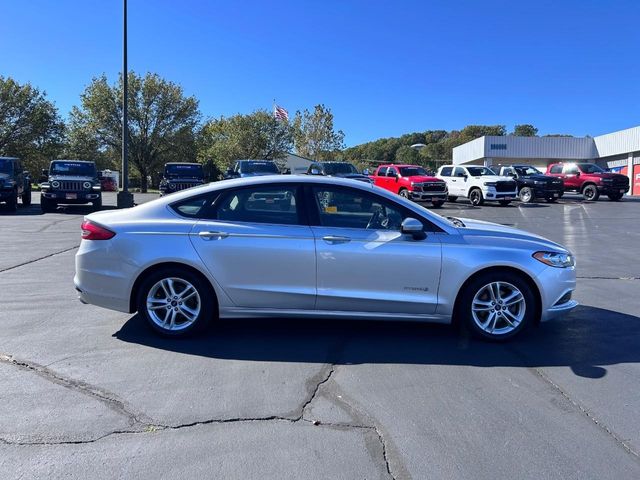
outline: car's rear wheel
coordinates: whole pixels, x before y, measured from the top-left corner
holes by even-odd
[[[608,196],[611,201],[619,201],[622,199],[624,194],[622,193],[612,193],[614,194],[609,194]]]
[[[599,197],[599,193],[597,188],[594,184],[589,184],[584,187],[582,192],[583,196],[584,199],[588,201],[597,201]]]
[[[519,194],[519,198],[522,203],[529,203],[533,201],[534,197],[532,189],[529,187],[524,187],[520,190]]]
[[[202,330],[210,323],[215,311],[214,297],[209,284],[198,275],[186,269],[167,268],[151,273],[140,285],[137,302],[138,311],[145,319],[152,329],[163,335],[176,337],[183,336]]]
[[[536,313],[535,297],[529,284],[520,276],[513,272],[505,271],[495,271],[480,276],[474,279],[465,286],[459,298],[459,303],[456,307],[456,313],[473,334],[480,338],[495,341],[503,341],[514,337],[533,323]]]
[[[484,199],[481,191],[479,188],[475,188],[470,191],[469,196],[470,203],[475,206],[479,206],[483,205],[484,201]]]

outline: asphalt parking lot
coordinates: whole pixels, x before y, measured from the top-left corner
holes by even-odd
[[[578,288],[574,298],[582,304],[568,318],[535,328],[527,336],[505,345],[489,344],[459,336],[447,327],[422,324],[293,320],[237,320],[222,322],[203,337],[184,340],[162,339],[151,333],[139,318],[78,303],[73,286],[74,255],[79,242],[79,225],[88,208],[75,207],[42,216],[34,193],[34,204],[13,214],[0,213],[0,478],[208,478],[465,479],[640,478],[640,200],[585,202],[569,195],[556,204],[471,207],[467,202],[445,205],[438,213],[513,225],[565,244],[577,255]],[[105,206],[115,205],[115,194],[105,194]],[[151,199],[156,195],[136,195],[137,203]]]

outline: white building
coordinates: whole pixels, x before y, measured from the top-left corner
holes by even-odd
[[[559,162],[593,162],[604,168],[615,168],[630,176],[634,195],[640,195],[640,126],[627,129],[600,136],[579,138],[571,137],[529,137],[507,136],[484,136],[454,148],[453,153],[453,163],[457,165],[466,164],[482,164],[486,166],[515,163],[530,164],[545,170],[548,164]]]

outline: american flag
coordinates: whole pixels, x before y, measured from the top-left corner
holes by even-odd
[[[281,121],[285,120],[288,121],[288,111],[282,107],[277,105],[274,108],[274,116],[277,120],[281,120]]]

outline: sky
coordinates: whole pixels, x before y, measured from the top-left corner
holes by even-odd
[[[494,1],[262,0],[224,1],[214,0],[129,0],[129,69],[139,73],[154,72],[183,86],[185,94],[198,98],[203,119],[272,108],[273,100],[292,113],[322,103],[333,110],[335,127],[344,131],[348,146],[416,131],[460,129],[469,124],[506,125],[510,131],[516,123],[532,123],[543,134],[597,135],[640,125],[640,1]],[[65,117],[91,79],[104,73],[112,83],[122,68],[122,0],[0,0],[0,75],[43,89]]]

